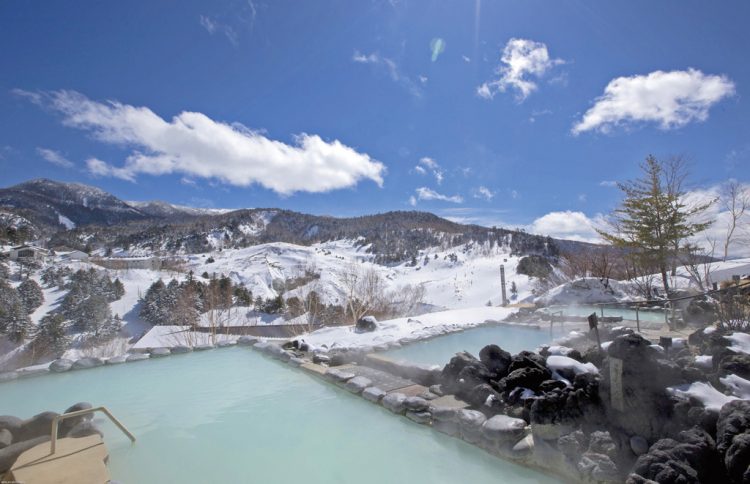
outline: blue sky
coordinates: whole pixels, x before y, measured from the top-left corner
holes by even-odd
[[[304,2],[218,1],[46,2],[11,0],[0,3],[0,185],[7,186],[36,176],[95,184],[127,200],[160,199],[179,204],[220,207],[281,207],[305,212],[345,216],[394,210],[425,210],[464,221],[515,226],[565,236],[592,237],[591,221],[614,207],[620,195],[611,182],[636,177],[638,162],[650,153],[657,156],[684,155],[690,162],[692,184],[706,190],[731,178],[750,182],[750,106],[747,98],[750,3],[681,1],[580,2],[576,1],[326,1]]]

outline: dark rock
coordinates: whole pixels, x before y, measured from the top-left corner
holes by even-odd
[[[649,449],[648,453],[641,455],[637,460],[633,469],[633,474],[665,484],[675,484],[707,482],[722,482],[723,470],[720,464],[713,439],[704,431],[696,427],[679,433],[676,439],[666,438],[659,440]]]
[[[47,435],[45,435],[30,439],[21,441],[20,439],[15,443],[3,449],[0,449],[0,476],[7,472],[13,465],[20,454],[42,443],[50,440],[50,431],[48,431]]]
[[[750,355],[744,354],[737,354],[733,355],[728,355],[722,358],[718,366],[718,370],[722,375],[731,374],[735,374],[745,379],[750,379]]]
[[[7,429],[3,429],[1,430],[0,431],[0,449],[6,448],[6,447],[10,446],[13,442],[13,437],[12,433],[8,430]]]
[[[545,368],[544,370],[537,368],[526,367],[517,369],[511,372],[507,377],[503,379],[504,381],[506,391],[510,391],[518,387],[526,388],[534,391],[538,390],[542,382],[549,379],[551,375],[550,371]]]
[[[586,452],[581,458],[577,465],[579,472],[597,482],[621,482],[621,477],[615,464],[608,455]]]
[[[458,375],[466,366],[481,363],[474,356],[467,352],[461,352],[456,354],[442,370],[442,377],[445,382],[452,385],[458,379]]]
[[[86,437],[97,434],[103,438],[103,434],[99,428],[95,425],[93,421],[82,421],[76,425],[65,434],[66,437],[73,438],[79,438]]]
[[[540,392],[545,393],[552,391],[556,389],[563,389],[567,386],[564,382],[557,380],[546,380],[540,384],[539,389]]]
[[[495,391],[490,385],[484,383],[475,386],[470,390],[466,396],[466,401],[476,407],[481,407],[488,403],[488,398],[492,397],[492,401],[501,402],[502,398],[499,392]]]
[[[356,323],[355,330],[358,332],[374,332],[377,328],[377,321],[375,317],[371,316],[366,316],[359,319]]]
[[[330,361],[330,357],[324,354],[321,354],[317,353],[313,355],[313,360],[312,358],[313,363],[318,364],[328,364]]]
[[[508,352],[503,350],[497,345],[492,344],[486,346],[480,350],[479,356],[480,360],[490,372],[494,374],[496,378],[501,378],[507,375],[509,367],[511,363],[511,354]]]
[[[18,431],[13,433],[15,441],[19,442],[22,441],[36,438],[42,436],[50,437],[52,426],[52,422],[59,414],[55,412],[48,411],[36,415],[24,421]]]
[[[512,372],[518,369],[527,368],[546,369],[546,361],[544,357],[529,351],[523,351],[513,357],[508,368],[508,373]]]
[[[745,433],[735,436],[724,457],[724,462],[731,482],[738,483],[746,483],[750,482],[750,431]]]
[[[744,433],[750,431],[750,401],[744,400],[735,400],[727,403],[720,409],[717,425],[717,434],[716,445],[718,450],[721,454],[725,454],[731,445],[733,440],[736,436]]]

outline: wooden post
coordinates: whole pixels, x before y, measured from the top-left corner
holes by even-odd
[[[600,337],[598,330],[598,318],[595,312],[588,316],[588,321],[590,330],[594,330],[596,336],[598,348],[600,352],[602,351]]]
[[[639,315],[639,306],[636,305],[635,309],[636,313],[637,332],[641,333],[640,332]]]

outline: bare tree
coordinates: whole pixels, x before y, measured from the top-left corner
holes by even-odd
[[[679,256],[680,261],[687,272],[692,282],[696,284],[701,291],[706,291],[710,289],[711,285],[711,279],[710,277],[713,266],[716,241],[712,239],[707,239],[708,249],[706,249],[693,245],[688,244]]]
[[[346,301],[345,300],[346,313],[350,315],[354,323],[370,311],[377,308],[382,308],[381,304],[384,298],[385,290],[385,285],[383,280],[379,273],[372,267],[363,267],[355,263],[350,263],[347,267],[342,270],[339,275],[340,280],[344,288]]]
[[[723,247],[723,260],[726,261],[729,254],[729,247],[736,238],[738,226],[750,206],[750,194],[746,188],[736,180],[730,180],[723,188],[719,199],[722,206],[725,208],[729,215]],[[747,234],[739,234],[743,237]]]

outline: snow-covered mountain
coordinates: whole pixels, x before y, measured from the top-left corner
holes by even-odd
[[[148,215],[133,207],[111,194],[92,186],[76,183],[67,183],[44,179],[36,179],[7,188],[0,189],[0,206],[5,210],[11,211],[26,218],[44,232],[65,229],[71,229],[81,225],[96,224],[113,225],[135,220],[148,219]]]

